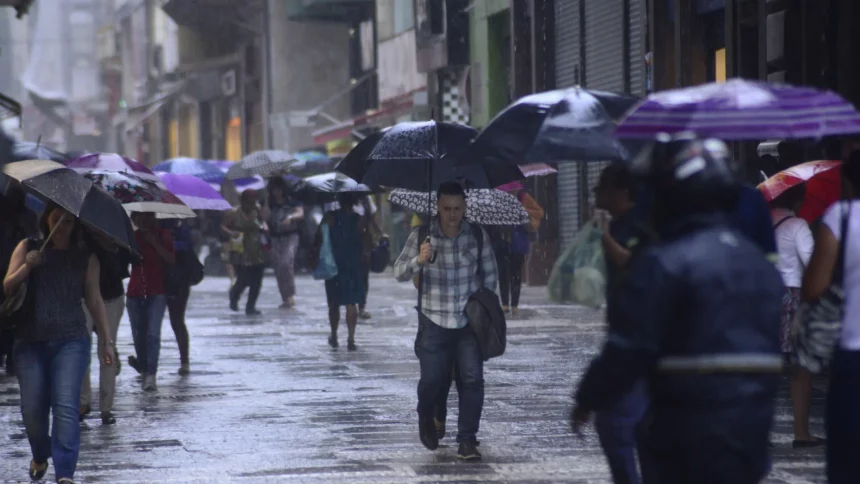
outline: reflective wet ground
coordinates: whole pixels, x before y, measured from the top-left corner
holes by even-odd
[[[102,427],[97,407],[83,425],[83,440],[77,480],[86,483],[262,483],[271,482],[426,483],[509,482],[514,483],[607,482],[608,473],[592,428],[582,441],[570,435],[567,422],[572,386],[603,340],[602,314],[588,309],[545,304],[544,288],[526,288],[521,318],[509,322],[507,354],[486,364],[486,401],[480,436],[482,463],[457,463],[455,442],[448,436],[435,454],[424,449],[418,440],[415,413],[418,367],[412,347],[415,332],[414,291],[385,275],[371,280],[370,320],[359,322],[356,353],[346,352],[345,326],[341,335],[341,350],[332,350],[327,344],[328,326],[323,285],[306,277],[299,282],[298,310],[281,312],[274,279],[267,277],[259,306],[264,316],[250,317],[227,310],[227,279],[209,278],[195,288],[187,315],[192,347],[192,374],[185,377],[178,376],[178,350],[166,319],[157,393],[145,394],[134,371],[125,364],[118,384],[115,427]],[[822,450],[792,451],[791,417],[786,384],[782,390],[773,440],[776,445],[772,483],[824,483]],[[29,449],[22,429],[16,381],[0,376],[0,482],[27,482]],[[133,350],[128,322],[124,318],[118,343],[123,361]],[[812,428],[821,436],[823,392],[816,389]],[[456,418],[456,391],[451,392],[449,423]]]

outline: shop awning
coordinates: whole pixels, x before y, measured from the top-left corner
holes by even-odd
[[[131,131],[139,127],[162,108],[167,103],[171,101],[183,93],[187,84],[186,80],[163,86],[162,90],[148,100],[140,104],[134,106],[130,106],[127,110],[126,127],[126,131]]]
[[[410,114],[415,106],[414,99],[417,91],[404,94],[386,102],[380,109],[369,111],[350,120],[323,128],[313,132],[314,144],[323,144],[335,140],[349,138],[354,130],[371,127],[382,128],[395,124],[398,117]]]
[[[263,12],[265,0],[168,0],[162,7],[163,11],[174,20],[177,24],[181,25],[227,38],[249,37],[260,33],[261,29],[257,27],[256,17]]]

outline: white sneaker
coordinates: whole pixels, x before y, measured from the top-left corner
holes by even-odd
[[[156,391],[157,389],[155,375],[145,375],[143,379],[142,389],[145,391]]]

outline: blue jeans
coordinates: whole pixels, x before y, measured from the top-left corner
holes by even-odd
[[[610,408],[596,413],[595,418],[595,427],[599,441],[606,457],[615,484],[641,484],[640,472],[637,463],[638,437],[638,427],[647,409],[648,403],[645,381],[639,381],[627,395]],[[643,454],[639,453],[640,460]]]
[[[457,442],[475,440],[479,428],[484,398],[483,362],[477,337],[469,326],[459,329],[444,329],[419,314],[419,329],[415,344],[415,351],[420,363],[421,375],[418,386],[418,412],[420,418],[429,418],[437,415],[436,406],[440,401],[440,396],[447,393],[451,383],[452,368],[456,361],[459,374],[458,384],[459,409]]]
[[[29,342],[17,341],[14,350],[14,356],[20,388],[22,416],[34,461],[40,464],[52,456],[57,478],[73,478],[78,459],[80,443],[79,408],[81,385],[90,360],[91,338],[45,342]],[[53,424],[49,427],[49,416],[53,413]]]
[[[858,412],[860,405],[860,351],[851,351],[838,348],[831,363],[829,391],[827,397],[825,424],[827,439],[827,470],[828,482],[832,484],[852,483],[857,481],[860,470],[860,419]]]
[[[167,300],[165,295],[157,295],[144,298],[138,298],[128,297],[126,302],[138,363],[142,372],[146,375],[156,375],[160,351],[162,322],[165,315]]]

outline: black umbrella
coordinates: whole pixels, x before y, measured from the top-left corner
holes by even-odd
[[[471,188],[490,188],[523,178],[522,174],[516,167],[498,168],[488,171],[478,164],[473,164],[466,160],[458,167],[457,160],[467,149],[477,133],[474,128],[459,124],[427,121],[400,123],[381,133],[377,138],[368,138],[353,149],[339,166],[339,171],[344,172],[367,186],[384,186],[426,192],[436,189],[439,184],[450,181],[461,181]],[[366,160],[364,170],[360,166],[360,159]]]
[[[335,167],[335,171],[342,173],[355,180],[361,180],[366,174],[369,164],[368,160],[374,148],[382,137],[386,130],[384,130],[368,135],[349,151],[345,157],[341,159]]]
[[[139,251],[131,223],[123,206],[111,195],[80,174],[56,162],[44,160],[33,160],[8,164],[3,167],[3,173],[21,184],[24,189],[63,208],[79,219],[85,226],[102,234],[123,248],[130,251],[134,256],[139,257]]]
[[[637,100],[635,96],[577,88],[549,91],[523,97],[496,116],[479,135],[460,163],[478,162],[490,166],[579,161],[622,161],[629,158],[632,149],[613,137],[616,122]]]
[[[303,179],[296,188],[295,197],[303,203],[308,205],[321,204],[335,201],[340,194],[347,193],[351,193],[364,195],[374,192],[371,188],[341,173],[335,172],[329,172]]]
[[[16,142],[13,148],[13,157],[14,161],[36,160],[50,160],[60,163],[64,163],[72,158],[65,154],[38,143],[28,142]]]

